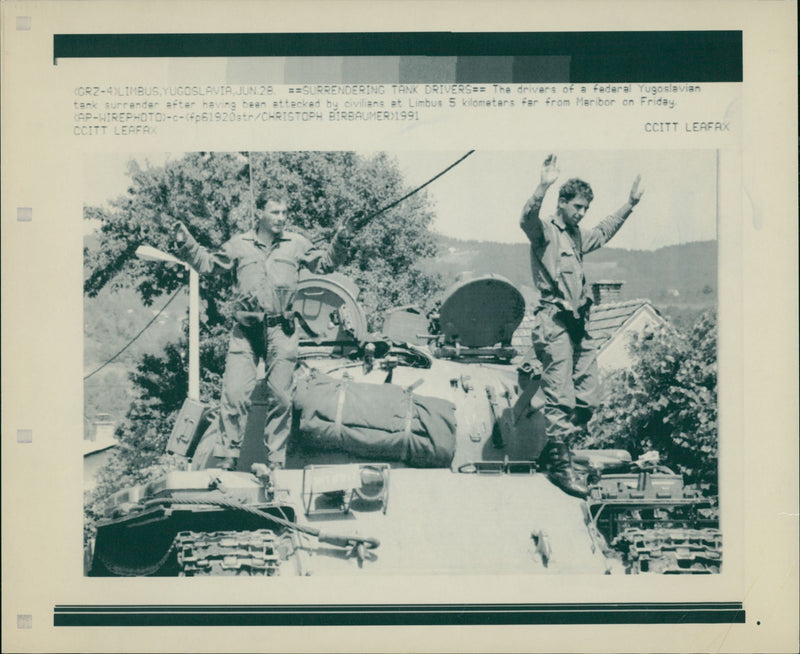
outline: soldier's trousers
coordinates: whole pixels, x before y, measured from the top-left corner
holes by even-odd
[[[280,324],[263,329],[259,327],[252,331],[237,324],[233,329],[227,354],[220,401],[220,412],[216,427],[219,432],[219,445],[214,451],[215,456],[239,457],[242,445],[253,393],[256,385],[258,360],[263,357],[265,361],[267,408],[263,442],[268,463],[284,465],[286,456],[286,447],[291,428],[293,385],[293,375],[297,359],[298,339],[297,331],[288,335]],[[262,333],[263,342],[257,341]]]
[[[544,413],[546,434],[549,442],[563,442],[569,444],[572,439],[588,422],[598,401],[598,380],[597,351],[595,343],[585,331],[583,319],[577,319],[567,312],[555,311],[553,307],[546,306],[538,311],[532,335],[534,349],[543,367],[541,386],[545,397]]]

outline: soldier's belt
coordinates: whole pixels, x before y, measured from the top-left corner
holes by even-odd
[[[565,306],[551,302],[543,302],[539,311],[551,316],[561,315],[565,318],[580,321],[588,319],[591,305],[590,300],[574,310]]]
[[[285,319],[284,314],[278,314],[266,315],[262,312],[236,311],[235,316],[236,320],[243,326],[252,328],[262,324],[267,327],[272,327],[280,325]]]

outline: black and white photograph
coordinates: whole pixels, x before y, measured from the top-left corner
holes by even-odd
[[[93,161],[86,179],[94,197],[114,184],[124,190],[101,204],[85,204],[85,572],[90,576],[532,574],[714,574],[723,564],[717,469],[717,243],[719,155],[718,151],[418,152],[306,152],[199,152]]]
[[[2,258],[3,652],[786,652],[798,648],[797,178],[796,7],[788,0],[678,3],[668,0],[395,2],[284,0],[209,1],[7,0],[2,3]]]

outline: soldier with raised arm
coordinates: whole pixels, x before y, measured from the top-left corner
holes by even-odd
[[[263,191],[255,199],[256,222],[252,230],[235,236],[213,252],[197,243],[183,223],[176,222],[175,233],[179,256],[202,274],[211,274],[225,270],[233,270],[235,276],[234,311],[235,320],[229,342],[222,385],[219,416],[210,428],[218,432],[218,444],[214,451],[217,467],[234,468],[240,453],[259,361],[264,359],[269,402],[264,433],[267,462],[271,467],[281,467],[285,464],[286,448],[291,426],[292,379],[297,357],[298,341],[292,304],[301,266],[315,273],[327,272],[341,262],[346,248],[346,235],[341,229],[327,248],[318,248],[302,235],[284,230],[287,219],[288,198],[283,192]],[[244,468],[250,462],[240,461]]]
[[[521,226],[530,241],[531,264],[534,283],[539,293],[539,301],[534,310],[536,319],[532,335],[534,349],[543,366],[542,387],[545,397],[544,416],[547,441],[540,458],[550,480],[568,494],[586,498],[588,491],[572,469],[569,446],[577,432],[585,427],[597,403],[598,385],[597,350],[586,330],[591,300],[587,293],[583,264],[583,256],[607,243],[624,223],[643,194],[637,175],[625,204],[591,230],[580,229],[579,225],[594,197],[589,184],[577,178],[569,179],[560,187],[556,214],[544,219],[539,215],[542,202],[547,191],[559,176],[557,157],[551,153],[544,161],[539,184],[522,211]]]

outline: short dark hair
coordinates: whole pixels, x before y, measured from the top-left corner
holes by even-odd
[[[578,178],[571,178],[564,183],[560,188],[559,193],[559,201],[562,199],[567,202],[578,196],[584,197],[590,203],[593,199],[593,192],[590,185],[586,182]]]
[[[277,188],[268,188],[260,191],[255,198],[255,207],[259,210],[263,210],[269,201],[278,203],[288,205],[289,200],[287,192],[283,189]]]

